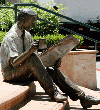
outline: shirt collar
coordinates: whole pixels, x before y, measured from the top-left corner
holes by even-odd
[[[21,37],[21,36],[23,33],[22,32],[18,27],[17,23],[15,23],[15,30],[19,37]]]

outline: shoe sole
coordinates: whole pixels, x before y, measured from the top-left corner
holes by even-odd
[[[92,107],[92,105],[88,106],[84,106],[83,109],[86,109]]]
[[[99,102],[98,104],[94,104],[82,107],[85,109],[92,107],[92,105],[96,105],[100,104]]]
[[[57,99],[54,101],[59,102],[67,101],[67,99],[63,99],[61,100]]]

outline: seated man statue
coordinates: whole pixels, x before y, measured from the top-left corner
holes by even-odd
[[[83,91],[74,83],[66,76],[60,72],[59,68],[61,63],[61,60],[58,60],[53,67],[45,67],[42,62],[38,55],[37,56],[36,51],[38,48],[38,41],[33,42],[31,34],[29,32],[31,28],[35,26],[35,22],[37,21],[37,15],[33,10],[26,8],[25,9],[21,9],[18,15],[17,20],[17,21],[7,33],[5,36],[1,45],[1,62],[2,74],[5,82],[24,82],[32,80],[34,81],[34,77],[35,77],[45,91],[45,93],[49,95],[52,100],[59,102],[66,101],[68,96],[74,101],[78,100],[79,99],[81,104],[83,108],[88,108],[92,106],[92,105],[96,105],[100,103],[100,99],[97,99],[91,96],[87,95],[85,95],[84,91]],[[62,95],[57,89],[55,85],[55,84],[58,86],[65,95]]]

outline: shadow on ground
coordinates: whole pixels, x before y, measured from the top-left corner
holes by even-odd
[[[32,100],[37,101],[46,101],[53,102],[48,95],[45,94],[45,92],[36,92],[35,94],[31,94],[22,102],[18,104],[10,110],[18,110],[23,107]]]

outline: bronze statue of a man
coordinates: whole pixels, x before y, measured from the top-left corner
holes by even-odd
[[[52,99],[58,102],[61,102],[67,100],[67,96],[68,96],[74,101],[80,99],[80,102],[83,107],[84,108],[88,108],[92,106],[92,105],[96,105],[100,103],[100,99],[97,99],[90,96],[85,95],[84,91],[78,88],[78,86],[71,81],[67,76],[63,75],[58,68],[60,66],[61,62],[61,60],[58,60],[53,67],[45,67],[42,62],[41,60],[36,53],[36,51],[38,48],[38,41],[34,42],[32,41],[32,37],[30,33],[29,32],[30,29],[35,26],[35,23],[37,19],[37,14],[33,11],[29,9],[25,8],[25,9],[20,10],[19,15],[18,13],[17,21],[7,33],[5,36],[1,45],[1,64],[4,81],[9,82],[24,82],[32,80],[34,80],[34,77],[38,80],[41,86],[45,91],[51,98]],[[67,95],[65,96],[60,94],[55,85],[56,83],[57,85],[61,90],[63,92]]]

